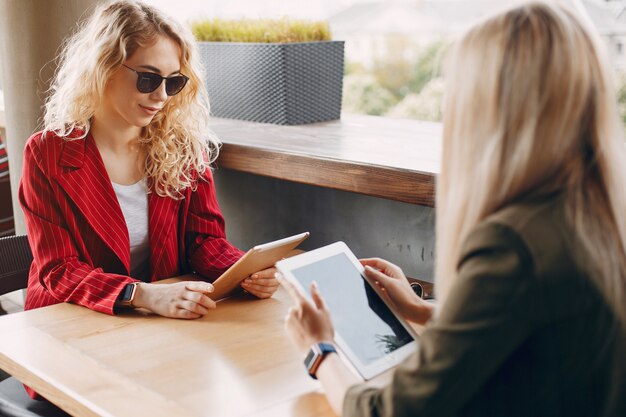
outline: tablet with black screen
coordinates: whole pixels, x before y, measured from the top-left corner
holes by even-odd
[[[279,261],[276,266],[282,275],[291,282],[310,299],[310,283],[316,281],[332,315],[335,332],[335,342],[343,354],[364,378],[368,379],[393,367],[416,350],[417,337],[412,329],[404,319],[394,312],[393,307],[384,301],[365,277],[363,267],[349,249],[343,242],[339,242],[287,259]]]

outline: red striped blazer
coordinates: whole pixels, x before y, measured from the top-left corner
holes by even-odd
[[[32,309],[62,302],[75,303],[103,313],[113,314],[114,303],[125,284],[136,281],[129,276],[130,254],[128,230],[119,204],[97,147],[90,134],[85,139],[65,140],[51,133],[44,135],[40,132],[30,137],[25,147],[23,173],[19,190],[19,199],[24,212],[27,232],[34,259],[30,270],[25,309]],[[208,170],[195,191],[185,190],[183,199],[177,200],[150,193],[148,198],[150,249],[150,279],[153,281],[194,271],[209,280],[215,279],[244,254],[226,240],[223,218],[216,199],[212,174]]]

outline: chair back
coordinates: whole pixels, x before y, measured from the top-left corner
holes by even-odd
[[[0,137],[0,237],[9,236],[15,234],[10,182],[9,174],[8,157],[6,151],[6,147],[3,141],[2,137]]]
[[[0,238],[0,295],[26,288],[27,287],[29,271],[33,256],[26,235],[20,235]]]

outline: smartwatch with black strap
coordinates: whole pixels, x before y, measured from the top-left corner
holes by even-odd
[[[305,366],[309,374],[313,379],[317,379],[316,373],[320,365],[326,356],[330,353],[337,352],[334,346],[330,343],[322,343],[324,342],[315,344],[311,347],[304,361]]]
[[[133,302],[136,294],[137,282],[126,284],[118,297],[117,302],[118,306],[122,307],[131,308],[133,307]]]

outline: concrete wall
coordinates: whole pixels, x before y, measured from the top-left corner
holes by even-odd
[[[434,258],[434,209],[346,192],[322,188],[222,169],[215,171],[218,199],[226,220],[227,235],[230,241],[244,250],[258,244],[304,231],[311,231],[311,237],[300,247],[310,250],[342,239],[358,257],[381,257],[401,266],[408,276],[432,281]]]
[[[63,39],[72,32],[80,18],[89,14],[98,0],[0,0],[0,59],[5,108],[6,135],[11,177],[11,184],[16,233],[26,233],[22,213],[17,200],[17,192],[22,169],[22,155],[25,142],[30,135],[40,128],[45,92],[49,85],[49,81],[55,71],[54,60],[57,51]]]

